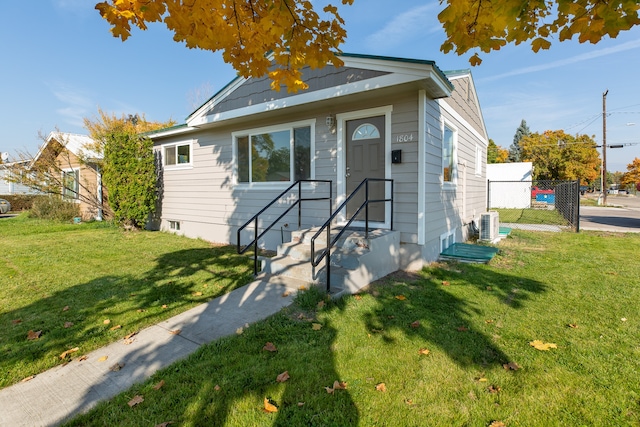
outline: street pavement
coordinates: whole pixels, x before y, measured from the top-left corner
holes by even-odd
[[[607,198],[607,206],[580,206],[580,230],[602,231],[617,232],[640,232],[640,198],[633,195],[613,195],[609,194]]]

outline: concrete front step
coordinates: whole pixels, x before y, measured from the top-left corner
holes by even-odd
[[[330,281],[332,294],[354,293],[375,280],[399,269],[399,232],[387,230],[372,230],[369,234],[369,238],[365,239],[363,230],[348,230],[331,252],[331,274]],[[310,261],[311,255],[310,240],[318,229],[292,231],[292,242],[280,245],[276,256],[272,258],[263,258],[263,269],[264,273],[274,278],[285,277],[317,285],[326,284],[326,263],[324,258],[317,267],[313,267]],[[325,239],[318,239],[316,243],[317,257],[325,246]]]

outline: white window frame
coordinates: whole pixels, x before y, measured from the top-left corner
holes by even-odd
[[[79,204],[80,200],[80,168],[67,168],[61,170],[62,192],[63,199],[70,201],[73,201]],[[70,197],[66,195],[65,179],[65,175],[72,172],[76,173],[76,185],[77,191],[75,191],[75,197]]]
[[[163,144],[161,146],[161,150],[162,164],[164,169],[169,170],[189,169],[193,167],[193,150],[194,140],[187,141],[180,141]],[[177,163],[178,159],[177,149],[181,146],[189,146],[189,162],[185,163]],[[176,151],[175,155],[176,159],[176,164],[166,164],[167,159],[166,156],[166,150],[173,147]]]
[[[448,248],[455,243],[456,243],[456,233],[457,229],[453,229],[440,235],[440,253],[447,249]]]
[[[482,174],[482,165],[483,153],[481,145],[477,144],[476,145],[475,174],[479,178]]]
[[[232,132],[233,157],[232,161],[233,173],[233,184],[239,187],[246,188],[275,189],[285,188],[292,184],[295,180],[294,168],[295,164],[294,153],[294,129],[308,127],[310,128],[310,175],[309,179],[315,179],[315,162],[316,158],[315,145],[315,132],[316,119],[309,119],[300,121],[283,123],[281,124]],[[275,132],[286,131],[290,131],[290,177],[289,181],[252,182],[240,182],[238,175],[238,138],[244,137],[248,137],[251,142],[251,136],[256,135]]]
[[[451,189],[456,188],[458,176],[457,154],[458,142],[458,128],[449,121],[443,118],[441,125],[441,161],[440,180],[444,189]],[[451,180],[449,181],[444,181],[444,173],[445,165],[444,161],[445,157],[444,148],[445,128],[449,128],[452,132],[452,163]]]

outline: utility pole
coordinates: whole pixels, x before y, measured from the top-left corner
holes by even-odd
[[[603,205],[606,206],[607,204],[607,195],[606,178],[607,174],[606,165],[606,97],[608,93],[608,88],[603,94],[603,133],[602,152],[603,156],[602,163],[602,168],[601,189],[603,196]]]

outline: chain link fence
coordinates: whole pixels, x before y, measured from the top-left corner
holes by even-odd
[[[488,203],[487,210],[498,211],[499,215],[500,226],[515,229],[519,229],[543,231],[579,231],[579,218],[580,188],[579,181],[533,180],[535,181],[488,181]]]

